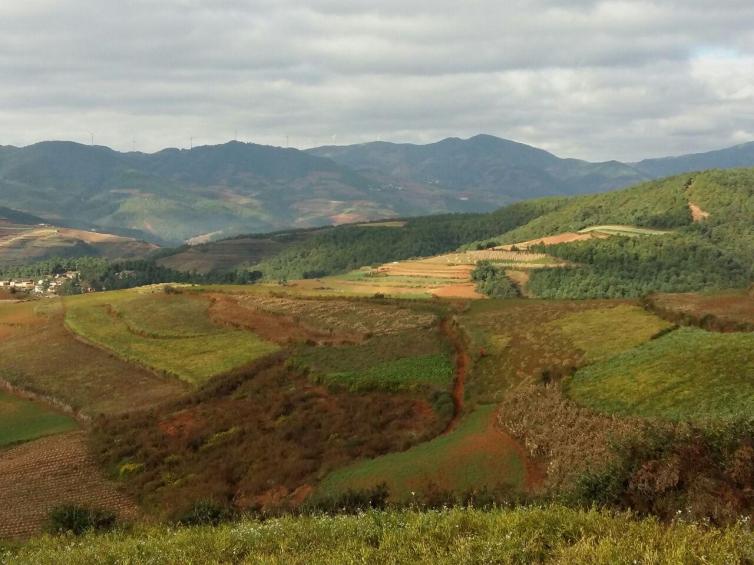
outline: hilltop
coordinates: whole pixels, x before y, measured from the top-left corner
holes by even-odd
[[[425,145],[403,144],[376,142],[346,146],[326,146],[308,150],[311,154],[332,159],[341,164],[363,172],[378,172],[405,182],[419,182],[437,186],[453,188],[460,197],[494,207],[515,200],[536,198],[541,196],[564,195],[602,191],[626,186],[651,177],[627,165],[615,161],[595,163],[574,159],[563,159],[541,149],[488,135],[478,135],[468,139],[451,138]]]

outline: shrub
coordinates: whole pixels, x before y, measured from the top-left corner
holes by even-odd
[[[377,509],[381,510],[387,507],[389,496],[389,490],[386,483],[382,483],[370,489],[356,490],[349,490],[341,494],[333,496],[316,499],[306,504],[303,508],[305,513],[313,513],[322,512],[330,514],[351,514],[370,509]]]
[[[176,517],[175,522],[181,525],[188,526],[209,525],[216,526],[221,523],[230,521],[235,518],[235,512],[230,508],[211,500],[201,500],[193,503],[190,508],[181,513]]]
[[[71,504],[67,504],[53,508],[49,515],[48,522],[48,530],[52,533],[71,533],[75,535],[81,535],[89,531],[98,531],[98,532],[110,530],[116,525],[117,518],[114,512],[106,510]]]

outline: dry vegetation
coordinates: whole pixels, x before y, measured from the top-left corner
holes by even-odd
[[[426,328],[432,326],[438,318],[433,312],[413,309],[409,305],[389,304],[352,300],[333,300],[299,299],[269,296],[240,295],[232,298],[240,308],[265,312],[286,317],[305,331],[318,335],[324,333],[335,336],[347,336],[350,341],[361,339],[369,335],[382,335],[393,334],[416,328]]]
[[[213,381],[212,385],[171,406],[164,406],[160,412],[100,421],[97,426],[96,439],[100,459],[116,475],[121,475],[129,492],[139,496],[148,509],[161,514],[170,514],[185,508],[195,501],[209,499],[237,508],[272,508],[299,504],[328,471],[362,457],[374,457],[388,452],[402,450],[436,435],[445,425],[422,396],[411,394],[355,393],[318,386],[274,357],[258,362],[256,366]]]
[[[499,416],[501,425],[515,437],[522,441],[530,457],[536,460],[545,462],[548,488],[569,488],[583,473],[599,471],[609,467],[616,460],[610,446],[611,441],[636,432],[637,424],[635,420],[602,415],[579,406],[562,394],[559,382],[545,385],[529,384],[518,387],[505,397],[500,406]]]
[[[646,298],[645,303],[648,309],[673,322],[684,325],[693,325],[715,331],[754,331],[754,294],[750,291],[730,291],[730,292],[710,294],[688,293],[664,294],[653,294]]]

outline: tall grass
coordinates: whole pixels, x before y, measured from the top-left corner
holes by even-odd
[[[654,519],[639,519],[629,514],[616,514],[595,510],[574,510],[559,506],[488,510],[452,509],[440,511],[375,511],[347,516],[288,517],[263,521],[248,520],[223,526],[186,528],[142,527],[127,533],[118,532],[80,537],[43,537],[0,555],[0,560],[9,564],[160,563],[202,564],[209,563],[430,563],[434,564],[483,563],[598,563],[623,564],[742,563],[754,560],[754,538],[748,528],[741,524],[725,529],[716,529],[688,523],[661,524]]]

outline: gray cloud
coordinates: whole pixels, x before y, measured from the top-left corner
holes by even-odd
[[[490,133],[544,147],[561,155],[595,159],[632,159],[716,148],[754,139],[754,4],[741,0],[596,1],[584,0],[465,0],[385,0],[370,3],[351,0],[160,0],[27,0],[0,4],[0,143],[22,145],[45,139],[87,140],[93,131],[97,142],[121,149],[155,150],[165,146],[187,146],[192,135],[197,143],[218,143],[233,138],[282,145],[287,137],[297,146],[384,140],[426,142],[448,136]]]

